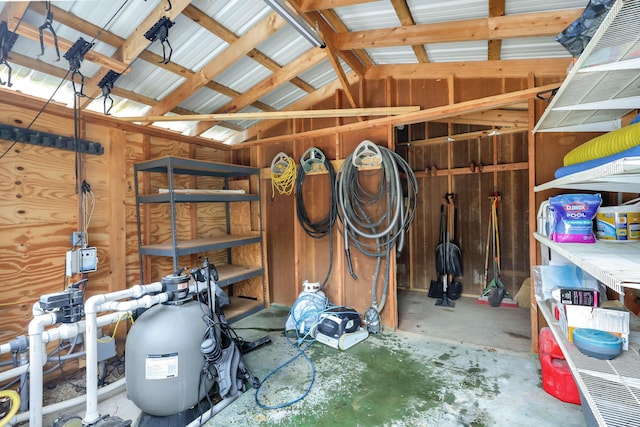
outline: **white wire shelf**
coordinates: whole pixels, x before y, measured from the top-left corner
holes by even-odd
[[[573,343],[568,342],[561,330],[559,323],[552,315],[548,302],[544,301],[537,301],[539,310],[545,318],[556,339],[571,370],[582,395],[582,402],[583,408],[588,407],[599,426],[628,426],[637,425],[640,418],[640,360],[638,336],[638,318],[632,319],[629,349],[612,360],[602,360],[587,356],[581,353]]]
[[[585,171],[575,173],[534,187],[534,191],[538,192],[555,188],[576,189],[598,191],[625,192],[640,193],[640,157],[625,157]]]
[[[588,273],[611,289],[619,293],[624,293],[624,288],[640,289],[640,242],[597,241],[593,244],[579,243],[560,243],[552,241],[538,233],[534,233],[534,237],[544,246],[554,251]]]

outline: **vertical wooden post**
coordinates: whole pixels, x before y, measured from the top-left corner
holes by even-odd
[[[531,288],[530,292],[531,304],[530,312],[531,322],[531,338],[532,352],[537,353],[538,343],[538,333],[539,329],[538,320],[538,313],[535,296],[535,292],[533,278],[533,266],[537,264],[537,244],[532,233],[536,231],[537,222],[536,217],[537,210],[535,193],[533,189],[536,184],[536,149],[535,144],[536,138],[532,131],[535,124],[536,115],[535,106],[535,98],[528,99],[528,121],[529,125],[528,140],[528,161],[529,165],[528,174],[529,183],[528,187],[529,195],[529,253]],[[528,77],[528,87],[535,87],[535,76],[532,72]]]
[[[108,151],[110,183],[109,224],[110,274],[110,292],[125,289],[127,285],[126,280],[126,207],[127,181],[127,174],[122,165],[126,165],[126,134],[122,131],[111,127],[110,132]]]

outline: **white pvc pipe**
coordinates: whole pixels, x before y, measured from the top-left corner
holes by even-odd
[[[30,383],[30,388],[29,401],[30,399],[29,423],[30,427],[42,427],[42,415],[41,417],[43,394],[43,366],[46,360],[44,356],[44,346],[42,340],[42,334],[45,326],[52,325],[58,321],[56,313],[48,313],[34,317],[28,327],[30,364],[29,365]]]
[[[50,405],[42,408],[41,415],[42,416],[69,410],[70,409],[84,404],[86,400],[86,395],[80,395],[80,396]],[[126,379],[123,378],[105,386],[98,390],[98,398],[106,398],[121,392],[123,391],[126,385]],[[24,413],[18,414],[9,421],[10,426],[29,420],[29,412],[22,412]]]
[[[0,382],[4,382],[5,381],[19,376],[25,373],[29,370],[29,366],[27,365],[23,365],[25,366],[20,366],[7,370],[0,372]]]
[[[97,324],[96,315],[99,311],[103,311],[102,307],[105,303],[125,298],[137,298],[148,293],[162,291],[162,285],[159,281],[148,285],[136,285],[127,289],[107,294],[96,295],[88,298],[85,304],[86,340],[85,344],[86,356],[86,408],[85,417],[82,423],[91,425],[98,421],[100,417],[98,410],[97,397],[98,385],[97,334]],[[126,308],[122,306],[122,310],[132,310],[139,307],[142,307],[144,303],[150,303],[149,299],[143,301],[148,295],[144,298],[130,301]],[[154,296],[151,300],[160,302],[162,298],[159,294]],[[169,298],[165,293],[164,298]]]

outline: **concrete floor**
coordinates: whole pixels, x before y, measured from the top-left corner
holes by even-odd
[[[454,308],[437,306],[424,293],[401,291],[399,295],[399,330],[370,336],[367,340],[343,352],[315,342],[306,352],[315,368],[314,382],[308,395],[298,403],[279,409],[264,409],[257,404],[255,389],[250,389],[205,425],[246,426],[481,426],[545,425],[582,426],[586,424],[580,406],[563,403],[542,390],[539,361],[531,352],[529,310],[520,308],[493,308],[484,304],[477,304],[475,298],[460,298]],[[272,308],[250,316],[232,325],[239,335],[249,342],[268,334],[273,342],[244,356],[247,365],[260,380],[296,354],[296,349],[287,343],[282,331],[288,311]],[[311,366],[301,357],[268,379],[259,392],[260,404],[268,406],[277,406],[299,397],[311,382]],[[100,404],[100,412],[136,421],[138,410],[123,393]]]

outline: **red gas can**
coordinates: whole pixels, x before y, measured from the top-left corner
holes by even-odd
[[[578,389],[570,369],[558,344],[550,329],[547,326],[541,329],[539,336],[539,355],[542,371],[542,378],[543,388],[546,392],[559,399],[565,402],[576,404],[581,404]]]

